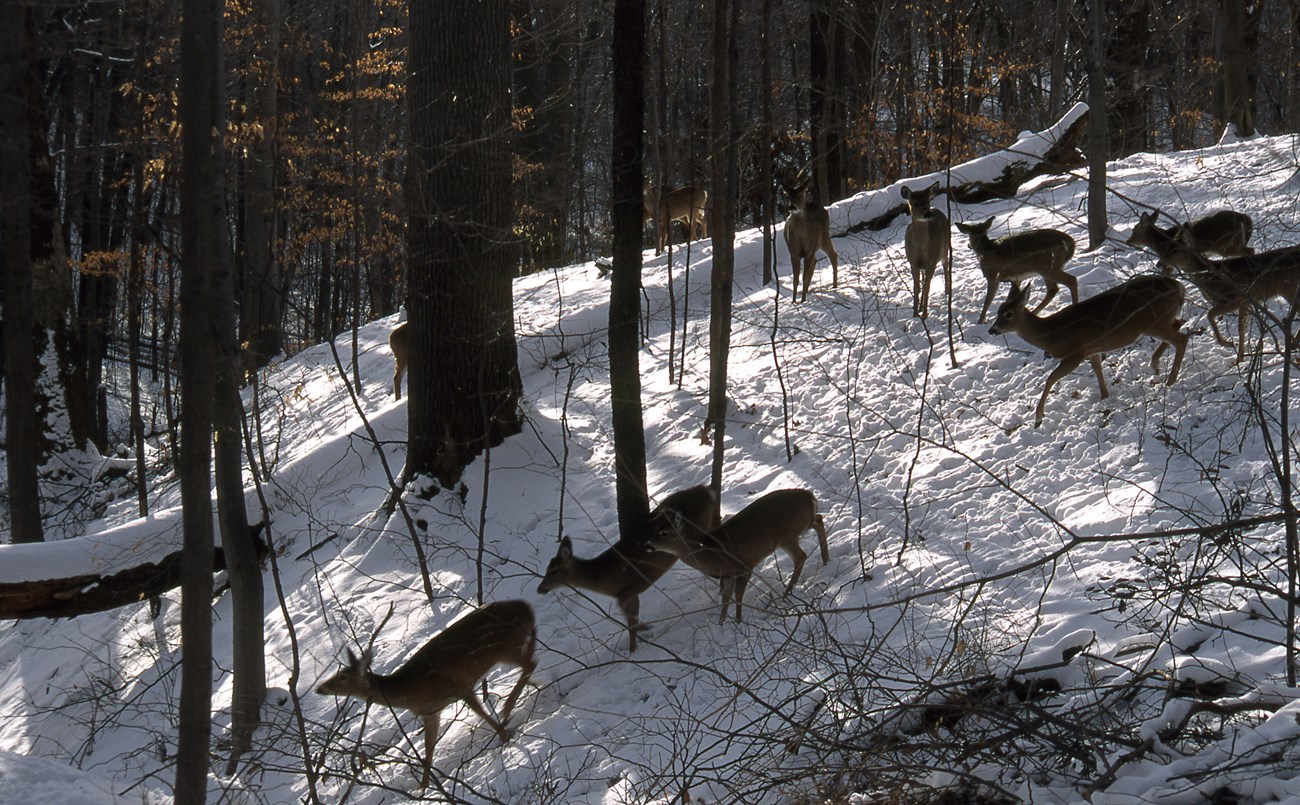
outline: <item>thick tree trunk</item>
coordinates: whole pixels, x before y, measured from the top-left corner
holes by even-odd
[[[518,400],[522,396],[513,323],[512,281],[515,265],[512,195],[509,8],[508,0],[490,0],[480,3],[418,3],[411,5],[408,98],[409,131],[406,194],[408,217],[410,364],[408,475],[431,473],[445,488],[458,484],[464,469],[477,454],[521,430]]]
[[[210,311],[223,233],[218,131],[222,105],[222,3],[212,0],[183,0],[181,47],[180,119],[182,124],[181,226],[182,240],[181,336],[180,341],[182,414],[179,471],[183,506],[182,601],[181,623],[183,647],[178,736],[174,793],[177,805],[202,805],[206,800],[211,719],[212,677],[212,642],[210,588],[213,563],[213,537],[210,465],[214,406],[216,355]]]
[[[1216,13],[1216,50],[1222,69],[1219,117],[1224,126],[1233,128],[1238,137],[1247,137],[1254,134],[1254,120],[1249,73],[1251,55],[1247,46],[1247,21],[1248,15],[1245,0],[1218,0],[1214,5]]]
[[[645,443],[641,399],[638,326],[640,311],[643,138],[644,110],[645,0],[615,0],[613,48],[614,90],[614,120],[612,161],[614,234],[609,323],[609,354],[618,515],[622,538],[640,541],[644,537],[648,515]]]
[[[11,542],[40,542],[43,538],[38,477],[40,430],[30,425],[36,418],[36,357],[33,350],[33,304],[31,156],[32,138],[29,104],[34,103],[29,46],[29,9],[25,3],[6,3],[7,23],[0,27],[0,188],[0,247],[5,268],[4,297],[4,365],[6,412],[6,451]]]

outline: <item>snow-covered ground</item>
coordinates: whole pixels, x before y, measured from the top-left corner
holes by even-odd
[[[800,485],[816,492],[830,535],[830,564],[813,555],[791,596],[779,595],[791,565],[783,554],[759,566],[746,601],[746,622],[716,625],[717,585],[679,564],[640,600],[649,629],[634,656],[612,600],[571,590],[539,595],[537,585],[562,533],[587,557],[617,540],[605,334],[609,285],[591,264],[525,277],[514,285],[526,428],[491,454],[489,483],[480,460],[467,470],[468,497],[406,498],[412,520],[375,515],[403,461],[406,403],[391,399],[390,320],[360,331],[361,413],[353,408],[327,345],[305,351],[270,372],[262,425],[283,611],[268,584],[266,627],[270,692],[256,750],[235,778],[213,777],[213,802],[304,802],[310,765],[321,802],[398,803],[416,793],[421,743],[419,719],[314,693],[348,647],[365,646],[391,606],[394,612],[375,642],[376,670],[388,671],[480,598],[475,559],[483,545],[482,600],[525,599],[537,609],[539,670],[510,723],[516,732],[507,746],[461,704],[446,709],[429,797],[462,802],[562,803],[775,802],[857,789],[866,803],[905,784],[982,779],[1026,801],[1096,803],[1195,802],[1226,787],[1252,802],[1299,800],[1300,706],[1285,683],[1284,603],[1261,587],[1283,579],[1283,528],[1275,524],[1215,540],[1149,533],[1277,512],[1278,491],[1265,430],[1251,412],[1252,388],[1275,414],[1283,367],[1275,349],[1251,368],[1207,335],[1201,295],[1190,289],[1184,315],[1194,334],[1178,382],[1168,387],[1151,375],[1149,339],[1103,360],[1112,396],[1103,402],[1086,366],[1060,382],[1047,402],[1044,426],[1032,428],[1033,408],[1053,362],[1015,337],[992,336],[974,321],[986,287],[964,238],[954,230],[953,366],[940,273],[927,321],[913,319],[901,216],[886,230],[839,237],[840,287],[821,259],[809,303],[790,305],[788,260],[781,247],[781,294],[761,284],[759,232],[738,234],[724,515],[767,490]],[[169,802],[180,645],[177,595],[154,622],[146,604],[68,621],[19,621],[0,634],[0,802]],[[1263,138],[1174,155],[1140,155],[1110,165],[1112,238],[1087,254],[1083,177],[1042,178],[1013,200],[947,208],[956,222],[996,217],[993,235],[1048,225],[1073,234],[1082,297],[1155,267],[1153,258],[1122,243],[1144,203],[1183,219],[1226,206],[1254,216],[1256,247],[1300,243],[1296,140]],[[640,356],[651,498],[707,480],[712,450],[698,439],[706,406],[709,241],[672,252],[679,332],[670,341],[667,257],[645,256],[650,338]],[[156,483],[155,516],[140,522],[124,499],[98,527],[126,547],[179,533],[178,490]],[[1016,673],[1018,681],[1049,681],[1060,693],[958,721],[955,694]],[[216,603],[217,754],[229,722],[229,600]],[[843,201],[831,212],[837,232],[898,203],[897,186]],[[1179,737],[1168,733],[1195,700],[1168,693],[1191,683],[1214,688],[1227,715],[1199,715]],[[687,316],[684,379],[669,383],[669,344],[682,353],[681,316]],[[413,541],[424,547],[436,600],[426,600]],[[512,669],[488,677],[495,705],[514,682]],[[1005,763],[979,739],[1001,734]],[[366,437],[363,412],[383,446]],[[1007,735],[1040,716],[1026,735]]]

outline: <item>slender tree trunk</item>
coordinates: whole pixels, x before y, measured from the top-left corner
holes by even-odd
[[[408,219],[410,366],[408,474],[431,473],[445,488],[458,484],[465,467],[479,452],[518,432],[522,425],[517,404],[522,394],[513,324],[512,281],[515,264],[510,136],[512,115],[509,92],[511,50],[508,0],[488,0],[478,3],[418,3],[411,5],[408,98],[409,125],[406,194]]]
[[[1249,78],[1249,60],[1252,55],[1248,52],[1246,31],[1248,14],[1245,0],[1217,0],[1213,6],[1216,12],[1216,50],[1222,69],[1222,82],[1219,115],[1222,125],[1235,129],[1236,136],[1247,137],[1254,134],[1253,103]]]
[[[183,0],[181,47],[180,117],[182,124],[182,275],[181,392],[184,406],[179,469],[183,507],[182,611],[181,618],[183,647],[175,792],[177,805],[200,805],[206,801],[212,688],[211,569],[214,564],[210,465],[216,361],[210,310],[220,250],[224,243],[217,135],[222,109],[221,41],[223,4],[215,0]]]
[[[643,137],[644,109],[645,0],[615,0],[613,46],[614,91],[613,95],[614,117],[612,167],[614,234],[609,320],[609,355],[618,514],[621,534],[624,539],[640,540],[645,536],[648,508],[644,430],[641,401],[638,325],[640,310]]]
[[[714,251],[711,279],[709,405],[705,428],[712,431],[713,457],[711,485],[720,495],[721,489],[727,408],[728,359],[732,319],[735,214],[734,207],[735,171],[735,144],[733,138],[732,118],[734,114],[733,36],[734,26],[730,23],[734,10],[729,0],[714,0],[713,57],[714,74],[711,92],[710,138],[713,196],[713,219],[711,227]]]
[[[36,418],[36,358],[32,344],[36,324],[33,314],[32,217],[32,196],[30,104],[35,102],[29,39],[30,12],[26,2],[5,2],[6,22],[0,29],[0,188],[0,244],[5,270],[3,294],[6,421],[6,451],[11,542],[41,542],[43,536],[38,479],[40,429],[31,427]]]
[[[1088,190],[1088,224],[1090,249],[1100,248],[1105,239],[1108,227],[1106,204],[1106,165],[1108,154],[1107,94],[1105,84],[1104,55],[1106,51],[1104,3],[1095,2],[1090,7],[1088,75],[1089,87],[1089,125],[1088,148],[1089,179]]]

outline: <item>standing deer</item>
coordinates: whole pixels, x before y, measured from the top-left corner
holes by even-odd
[[[798,301],[800,275],[802,270],[802,301],[806,301],[816,264],[816,254],[819,249],[827,255],[833,268],[833,287],[838,287],[838,256],[831,239],[829,214],[825,208],[814,201],[805,200],[800,208],[790,215],[784,226],[784,238],[789,252],[792,271],[792,301]]]
[[[652,203],[653,191],[647,189],[643,203],[643,222],[655,219],[657,239],[655,255],[663,254],[671,234],[672,221],[680,221],[686,230],[687,242],[707,236],[707,223],[705,210],[708,202],[708,192],[702,188],[689,185],[659,194],[657,205]]]
[[[1033,275],[1041,275],[1047,286],[1047,294],[1034,310],[1035,314],[1043,309],[1059,291],[1059,285],[1064,284],[1070,289],[1073,304],[1079,301],[1077,279],[1064,271],[1064,266],[1074,254],[1076,243],[1068,234],[1054,229],[1037,229],[1006,235],[995,240],[989,238],[988,233],[994,219],[990,218],[980,223],[957,223],[958,229],[969,236],[970,247],[976,256],[987,283],[987,291],[978,321],[983,324],[1000,283],[1009,282],[1014,284]]]
[[[562,586],[585,589],[600,594],[614,597],[626,620],[631,653],[637,650],[637,633],[645,626],[639,622],[639,595],[648,589],[676,562],[677,557],[625,539],[593,558],[583,559],[574,555],[571,540],[566,536],[562,540],[557,554],[550,562],[537,592],[544,594]],[[681,523],[691,537],[711,531],[718,524],[717,497],[708,486],[697,486],[671,493],[650,515],[650,527],[652,531],[664,528],[666,523]]]
[[[504,726],[522,689],[536,667],[534,656],[536,633],[534,613],[530,605],[520,599],[487,604],[456,621],[422,647],[396,671],[387,675],[371,672],[371,654],[366,650],[359,659],[348,650],[348,664],[316,688],[319,694],[354,697],[393,708],[410,710],[422,719],[425,735],[421,789],[429,785],[434,747],[438,739],[440,711],[458,699],[492,727],[505,744],[510,735]],[[475,696],[474,685],[499,663],[520,667],[522,674],[505,701],[499,721],[493,718]]]
[[[1154,223],[1155,212],[1140,215],[1139,222],[1127,241],[1130,245],[1150,247],[1159,257],[1166,272],[1175,267],[1200,289],[1210,307],[1206,315],[1216,341],[1230,348],[1234,346],[1219,330],[1217,318],[1226,313],[1236,312],[1238,319],[1237,362],[1244,360],[1248,306],[1261,305],[1279,295],[1293,306],[1300,303],[1300,247],[1282,248],[1219,260],[1209,260],[1187,243],[1178,228],[1164,229]]]
[[[669,553],[708,576],[719,579],[722,603],[719,624],[725,622],[729,605],[734,595],[736,621],[741,622],[743,596],[755,567],[779,548],[789,555],[794,563],[790,580],[785,590],[788,596],[800,577],[807,555],[799,543],[799,537],[811,527],[817,531],[823,563],[829,562],[829,550],[823,518],[818,512],[815,496],[805,489],[788,489],[771,492],[759,498],[709,532],[697,534],[698,539],[691,539],[680,522],[663,524],[651,537],[651,547]]]
[[[1050,373],[1035,411],[1035,428],[1042,424],[1046,399],[1055,383],[1073,370],[1085,359],[1089,360],[1097,379],[1102,400],[1108,396],[1100,359],[1101,354],[1133,343],[1143,335],[1150,335],[1162,341],[1152,355],[1152,370],[1158,373],[1158,360],[1171,343],[1176,349],[1173,366],[1166,382],[1170,385],[1176,380],[1189,337],[1179,329],[1183,322],[1179,318],[1184,294],[1182,285],[1172,277],[1152,275],[1134,278],[1041,319],[1026,307],[1027,290],[1015,282],[1008,298],[998,309],[995,321],[989,329],[990,334],[1018,333],[1022,339],[1061,361],[1058,367]]]
[[[932,279],[939,261],[952,259],[949,221],[946,215],[931,206],[932,199],[940,185],[936,180],[932,185],[922,190],[913,190],[904,185],[900,190],[903,199],[907,202],[911,220],[905,231],[905,252],[910,266],[913,282],[913,317],[924,318],[928,317],[928,301]]]
[[[408,323],[402,322],[389,335],[389,345],[394,357],[395,365],[393,379],[394,394],[397,400],[401,400],[401,382],[408,363],[409,351],[409,338]]]

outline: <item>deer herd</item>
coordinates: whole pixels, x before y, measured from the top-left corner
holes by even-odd
[[[1094,371],[1102,399],[1109,395],[1099,356],[1150,335],[1160,342],[1150,359],[1155,373],[1168,346],[1175,347],[1167,384],[1175,383],[1190,337],[1181,330],[1185,286],[1171,275],[1179,271],[1209,302],[1207,318],[1217,342],[1233,347],[1218,329],[1217,317],[1234,311],[1238,316],[1237,361],[1244,357],[1248,312],[1276,296],[1300,305],[1300,246],[1257,252],[1248,246],[1253,222],[1244,214],[1224,210],[1167,229],[1156,224],[1158,212],[1142,213],[1127,242],[1153,251],[1163,272],[1138,276],[1080,300],[1078,280],[1065,270],[1077,247],[1072,236],[1054,229],[1034,229],[990,238],[994,219],[955,225],[965,236],[988,285],[978,319],[983,324],[1001,284],[1010,283],[1010,291],[997,310],[989,334],[1015,334],[1060,362],[1048,377],[1035,409],[1035,428],[1042,424],[1045,404],[1053,386],[1087,359]],[[630,652],[638,650],[640,599],[678,560],[719,582],[721,625],[734,599],[734,620],[741,622],[743,597],[756,567],[779,549],[793,560],[785,595],[798,583],[807,557],[799,538],[810,529],[817,533],[822,563],[830,559],[825,526],[814,495],[806,489],[784,489],[765,494],[725,521],[719,518],[719,500],[712,489],[698,485],[669,495],[650,513],[644,540],[623,539],[593,558],[576,557],[569,537],[564,537],[541,579],[539,594],[570,587],[613,598],[625,618]],[[490,603],[462,617],[423,646],[392,674],[372,673],[370,651],[348,656],[348,664],[317,687],[320,694],[354,697],[415,713],[423,722],[425,736],[421,788],[428,786],[441,709],[458,700],[491,726],[504,743],[511,735],[504,725],[535,665],[536,627],[532,607],[522,600]],[[922,189],[900,188],[908,215],[903,247],[912,275],[914,317],[926,318],[932,277],[940,260],[951,270],[950,219],[931,205],[941,186],[936,182]],[[828,256],[838,286],[838,261],[826,208],[802,199],[783,227],[792,267],[792,300],[806,302],[819,250]],[[667,247],[671,222],[682,221],[689,240],[705,236],[707,192],[688,186],[660,194],[646,193],[645,219],[657,221],[656,255]],[[474,687],[500,663],[520,668],[521,674],[495,718],[478,698]],[[391,332],[390,345],[395,358],[394,393],[399,400],[409,348],[406,323]],[[1037,275],[1046,284],[1046,294],[1030,309],[1028,280]],[[1039,315],[1065,285],[1072,302],[1047,316]]]

